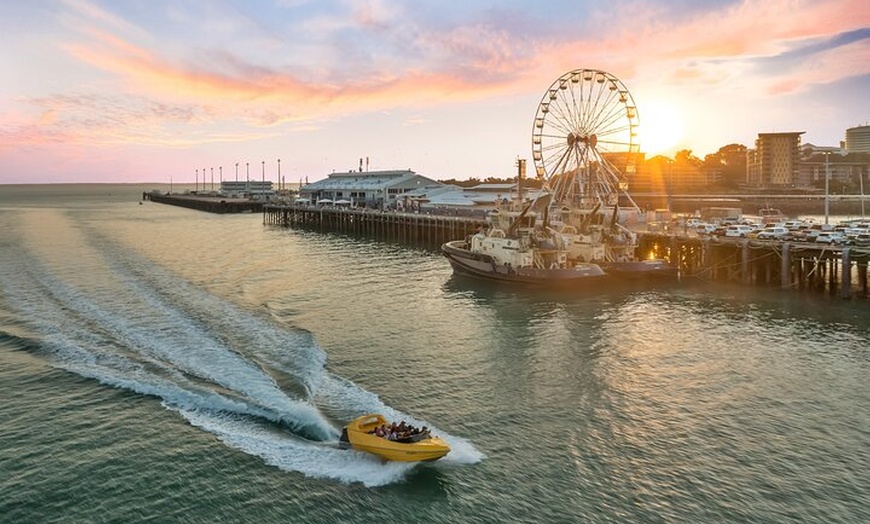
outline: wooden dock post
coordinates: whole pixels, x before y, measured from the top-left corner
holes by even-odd
[[[866,298],[868,294],[868,266],[867,262],[857,262],[857,273],[858,275],[860,295],[864,298]]]
[[[784,242],[782,246],[781,257],[781,270],[780,287],[783,289],[787,289],[791,287],[791,270],[790,247],[790,242]]]
[[[851,298],[852,287],[851,278],[851,247],[845,247],[841,253],[841,298]]]

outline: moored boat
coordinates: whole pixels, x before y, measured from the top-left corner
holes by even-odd
[[[608,275],[625,279],[634,280],[642,280],[675,279],[679,276],[678,271],[674,266],[665,260],[659,259],[649,259],[647,260],[631,260],[610,262],[603,265],[603,269]]]
[[[391,426],[389,422],[380,414],[367,414],[352,421],[343,429],[340,441],[342,446],[374,454],[386,460],[407,462],[428,461],[438,460],[450,452],[450,447],[443,439],[431,436],[428,431],[415,433],[403,438],[392,440],[379,436],[375,432],[378,428]]]
[[[785,214],[780,210],[769,206],[765,206],[764,208],[759,209],[758,214],[759,215],[761,224],[776,223],[781,223],[788,219]]]
[[[449,241],[442,245],[442,252],[448,260],[456,273],[494,280],[539,285],[589,282],[607,276],[598,264],[569,261],[565,238],[550,228],[536,226],[535,221],[536,215],[527,209],[521,213],[505,212],[494,210],[488,214],[489,229],[480,231],[462,240]]]

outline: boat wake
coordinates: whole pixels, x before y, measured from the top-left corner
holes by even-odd
[[[84,233],[61,220],[54,226],[68,229],[42,241],[29,235],[13,249],[0,249],[0,291],[7,308],[20,317],[39,342],[39,354],[53,365],[104,384],[155,397],[193,425],[217,436],[224,444],[260,458],[269,465],[313,477],[376,486],[401,481],[415,465],[382,462],[374,456],[336,447],[341,424],[370,410],[431,427],[383,404],[376,395],[326,370],[326,356],[308,331],[289,329],[207,293],[138,254],[93,230]],[[459,464],[477,462],[483,457],[471,443],[434,428],[455,450],[442,462]]]

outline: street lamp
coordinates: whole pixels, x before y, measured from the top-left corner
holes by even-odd
[[[825,194],[824,205],[825,221],[825,225],[829,225],[829,178],[830,180],[829,162],[830,152],[824,152],[825,158]]]
[[[238,182],[238,167],[239,163],[237,161],[235,164],[235,181]]]
[[[195,185],[195,191],[198,191],[198,181],[199,179],[198,175],[199,171],[197,168],[196,172]]]
[[[277,159],[277,180],[279,189],[281,189],[281,183],[280,164],[280,159],[281,158]]]
[[[249,164],[250,163],[246,162],[246,193],[245,191],[246,198],[250,198],[249,191]]]

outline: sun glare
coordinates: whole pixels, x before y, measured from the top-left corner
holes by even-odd
[[[684,133],[683,120],[679,110],[673,106],[661,103],[650,103],[640,107],[640,123],[639,134],[640,150],[646,153],[647,157],[670,153],[679,145]]]

